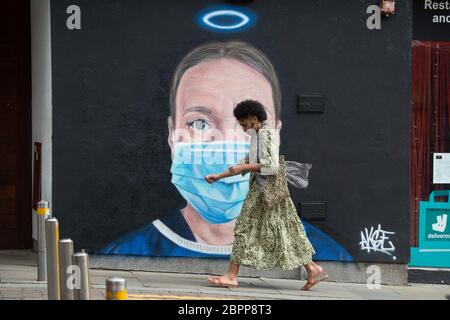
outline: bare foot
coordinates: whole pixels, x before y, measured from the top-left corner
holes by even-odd
[[[315,263],[313,262],[311,267],[311,271],[309,275],[308,276],[308,280],[309,280],[316,277],[318,275],[323,272],[323,268]]]
[[[212,276],[208,277],[208,281],[209,283],[217,286],[228,287],[237,287],[238,285],[237,279],[235,277],[231,277],[229,274],[225,274],[222,276]]]
[[[307,267],[308,275],[308,277],[307,282],[303,288],[301,289],[304,290],[309,290],[314,286],[321,281],[327,279],[328,275],[324,273],[323,268],[316,264],[316,263],[312,262],[309,266],[309,271]]]

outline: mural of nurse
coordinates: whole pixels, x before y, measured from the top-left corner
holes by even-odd
[[[234,239],[234,227],[249,189],[249,174],[229,177],[211,185],[203,178],[212,172],[224,172],[248,154],[250,137],[241,129],[233,114],[233,110],[238,102],[246,100],[256,100],[265,106],[267,115],[266,123],[270,128],[281,129],[282,123],[280,118],[281,104],[281,93],[278,79],[274,68],[268,58],[260,51],[246,42],[232,40],[224,42],[210,42],[199,46],[191,51],[180,61],[173,75],[170,94],[170,115],[168,119],[169,136],[168,141],[172,154],[171,181],[186,201],[186,206],[112,242],[99,251],[104,254],[193,257],[229,257]],[[315,260],[352,261],[351,256],[339,243],[316,227],[304,221],[304,227],[309,239],[316,250]],[[296,183],[301,187],[307,187],[307,178]]]

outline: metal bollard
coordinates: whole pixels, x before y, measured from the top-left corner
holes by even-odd
[[[49,215],[49,203],[42,200],[38,202],[37,217],[37,227],[38,249],[38,281],[46,281],[47,279],[46,251],[45,226],[45,221]]]
[[[74,294],[73,287],[68,285],[67,280],[68,282],[69,276],[67,272],[68,268],[72,265],[73,245],[73,241],[70,239],[61,239],[59,242],[59,258],[60,280],[60,296],[61,300],[74,300]]]
[[[106,279],[106,299],[109,300],[127,300],[126,281],[125,279],[117,277],[111,277]]]
[[[89,258],[87,252],[86,254],[83,249],[82,252],[79,252],[72,255],[72,260],[74,265],[78,266],[80,271],[80,284],[79,288],[75,288],[74,293],[74,300],[90,300],[91,297],[90,292],[90,286],[89,263]]]
[[[48,218],[45,222],[46,246],[47,278],[47,282],[48,300],[60,300],[59,280],[60,276],[59,271],[59,254],[58,250],[59,232],[58,220],[55,218]]]

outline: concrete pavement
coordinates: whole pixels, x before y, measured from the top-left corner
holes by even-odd
[[[145,299],[149,300],[172,299],[251,299],[324,300],[340,300],[344,299],[359,300],[373,299],[388,300],[435,299],[441,300],[450,298],[450,286],[444,285],[417,284],[405,286],[390,286],[382,285],[380,289],[370,289],[364,284],[327,282],[323,282],[309,292],[299,290],[304,285],[305,280],[277,279],[262,277],[254,278],[244,277],[240,279],[239,288],[219,288],[209,286],[206,281],[206,275],[136,271],[126,271],[91,269],[90,273],[92,286],[92,299],[105,300],[105,278],[112,276],[118,276],[126,279],[129,299]],[[0,251],[0,299],[20,299],[41,300],[47,298],[46,282],[37,282],[36,253],[29,251]]]

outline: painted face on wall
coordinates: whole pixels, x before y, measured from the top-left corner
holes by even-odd
[[[227,140],[227,131],[234,131],[238,141],[246,141],[248,138],[233,115],[233,110],[237,103],[247,99],[257,100],[265,106],[268,117],[267,122],[269,126],[275,127],[275,113],[271,87],[268,81],[259,73],[249,66],[235,59],[222,58],[201,63],[186,71],[181,80],[176,94],[176,117],[174,125],[171,118],[169,121],[169,133],[176,141],[180,141],[181,134],[173,136],[174,129],[187,129],[192,139],[195,133],[203,132],[203,141],[222,140]],[[173,145],[169,138],[169,143],[173,152]]]
[[[190,206],[206,221],[211,224],[223,224],[233,221],[239,214],[244,200],[248,192],[248,175],[244,177],[240,175],[226,178],[211,186],[203,179],[206,174],[223,172],[239,160],[245,157],[249,147],[249,138],[233,115],[233,109],[240,102],[247,99],[258,100],[267,108],[269,126],[275,127],[275,113],[272,94],[272,89],[268,81],[254,69],[235,59],[222,58],[203,62],[186,71],[180,81],[176,95],[176,118],[174,122],[169,117],[169,142],[172,152],[172,182]]]

